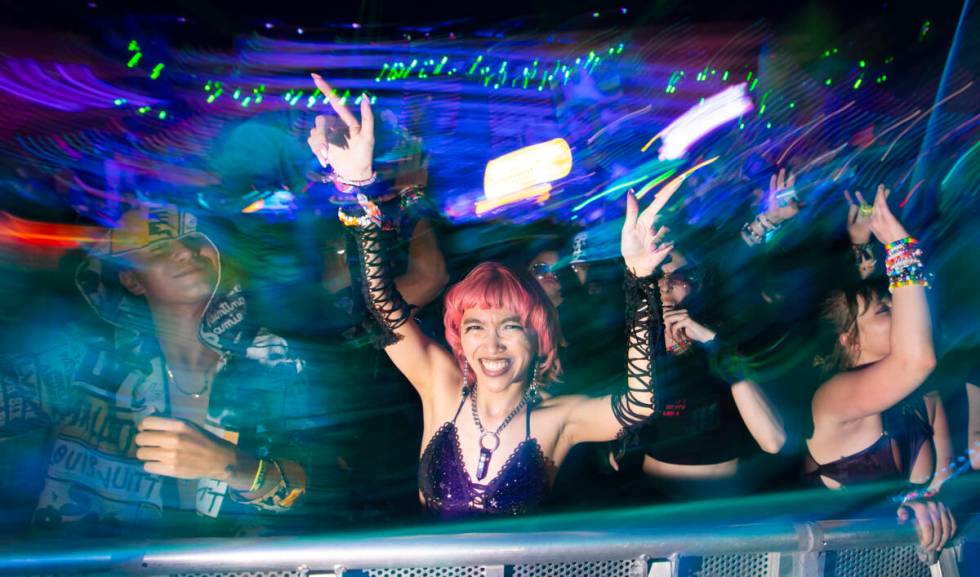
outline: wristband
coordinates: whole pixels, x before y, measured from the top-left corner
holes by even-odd
[[[247,492],[253,493],[261,487],[265,479],[268,466],[268,461],[264,459],[260,459],[254,478]]]

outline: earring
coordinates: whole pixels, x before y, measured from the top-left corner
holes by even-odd
[[[539,390],[540,386],[539,381],[539,376],[540,364],[535,364],[531,382],[528,391],[529,398],[531,403],[537,403],[539,400]]]
[[[468,390],[469,386],[469,365],[468,363],[464,358],[463,363],[463,372],[462,385],[464,390]]]

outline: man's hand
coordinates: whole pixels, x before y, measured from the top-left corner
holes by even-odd
[[[228,482],[237,490],[247,490],[258,464],[256,459],[241,452],[236,446],[213,435],[184,420],[154,416],[148,416],[138,424],[139,433],[133,439],[138,447],[136,457],[144,463],[144,470],[150,473],[182,479],[209,478]]]

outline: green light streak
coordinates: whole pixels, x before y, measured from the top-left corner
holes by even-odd
[[[676,173],[676,169],[670,169],[653,179],[641,188],[636,194],[636,199],[641,199],[654,187],[668,179]]]

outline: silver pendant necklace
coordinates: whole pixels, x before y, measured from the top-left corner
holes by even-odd
[[[471,407],[473,419],[481,434],[479,441],[480,451],[476,474],[477,480],[483,480],[487,474],[493,453],[500,445],[499,435],[528,402],[528,393],[524,394],[518,404],[493,432],[485,430],[478,413],[476,398],[476,387],[474,383],[471,394]]]

